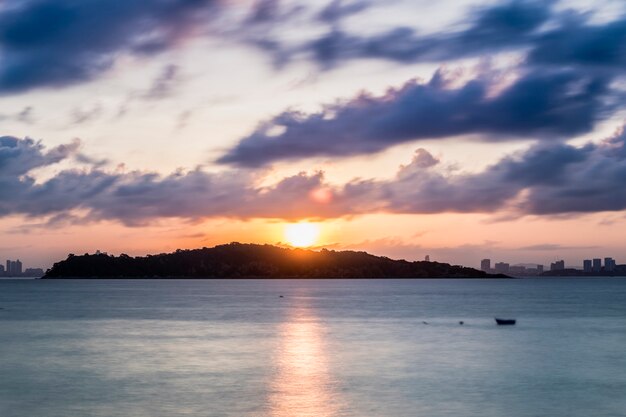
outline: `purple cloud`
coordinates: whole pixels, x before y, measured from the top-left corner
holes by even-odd
[[[318,113],[306,114],[290,111],[280,114],[262,125],[219,159],[218,162],[251,167],[260,166],[279,161],[321,156],[336,157],[375,153],[397,144],[423,139],[444,138],[460,135],[478,134],[482,140],[497,141],[524,138],[561,138],[589,131],[613,109],[606,101],[614,95],[609,88],[610,79],[573,70],[543,71],[524,72],[517,80],[497,94],[492,93],[500,83],[491,73],[486,73],[460,86],[451,86],[451,82],[440,70],[426,83],[411,81],[400,88],[389,90],[386,94],[376,97],[364,93],[350,100],[327,106]]]
[[[196,26],[210,22],[217,11],[218,0],[128,0],[117,2],[102,0],[8,0],[0,10],[0,47],[3,57],[0,67],[0,94],[18,92],[37,87],[58,87],[90,80],[111,67],[120,54],[152,55],[175,45],[187,36]]]
[[[626,175],[626,134],[621,130],[611,138],[579,147],[561,143],[538,144],[526,151],[502,158],[479,173],[450,173],[440,167],[441,163],[424,149],[417,150],[412,162],[401,167],[395,177],[389,180],[359,179],[336,186],[327,185],[321,172],[310,175],[303,173],[285,178],[270,186],[259,186],[257,177],[252,171],[230,170],[219,173],[209,173],[200,169],[163,176],[152,172],[107,172],[97,163],[89,169],[64,170],[39,183],[31,174],[34,169],[53,165],[66,159],[78,157],[80,144],[75,142],[48,150],[34,140],[0,137],[0,184],[5,194],[11,196],[0,201],[0,216],[19,214],[31,217],[56,216],[78,210],[87,215],[79,221],[115,220],[131,225],[140,225],[161,218],[203,219],[212,217],[297,219],[306,218],[326,219],[377,212],[398,213],[416,213],[471,212],[484,213],[511,212],[517,215],[553,215],[626,210],[626,195],[622,190]]]

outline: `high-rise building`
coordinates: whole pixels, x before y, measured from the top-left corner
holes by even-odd
[[[606,257],[605,259],[604,257],[605,268],[604,266],[605,271],[610,272],[614,271],[616,266],[616,263],[614,259],[610,257]]]
[[[544,266],[542,265],[537,265],[536,270],[537,268],[537,273],[540,274],[544,272]]]
[[[592,272],[592,261],[590,260],[584,260],[583,263],[583,268],[584,272]]]
[[[510,268],[510,264],[509,263],[499,262],[500,263],[495,263],[495,271],[498,273],[504,273],[504,274],[508,273]]]
[[[564,264],[564,260],[560,260],[553,263],[551,263],[550,270],[553,271],[564,270],[565,268]]]
[[[6,262],[6,275],[11,276],[18,276],[22,275],[22,263],[18,260],[14,261],[8,260]]]
[[[426,255],[425,257],[425,261],[428,262],[430,262],[430,255]]]
[[[5,267],[2,265],[0,265],[0,275],[4,275],[5,273]]]
[[[592,268],[593,272],[600,272],[601,270],[602,264],[602,260],[599,258],[594,258],[592,262]]]
[[[481,270],[485,272],[489,272],[491,269],[491,260],[489,259],[485,259],[481,260]]]

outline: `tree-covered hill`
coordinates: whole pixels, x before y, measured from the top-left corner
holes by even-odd
[[[326,250],[316,251],[300,249],[291,249],[268,245],[231,243],[214,247],[191,250],[178,250],[174,253],[132,257],[124,254],[117,256],[102,254],[69,255],[67,259],[56,263],[47,272],[44,278],[164,278],[168,277],[211,278],[451,278],[464,277],[477,278],[496,277],[471,268],[435,262],[411,262],[376,256],[363,252]]]

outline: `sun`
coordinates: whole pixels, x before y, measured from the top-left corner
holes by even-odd
[[[317,242],[320,233],[320,229],[318,225],[310,223],[296,223],[287,225],[284,230],[284,234],[287,241],[290,245],[298,247],[306,247],[311,246]]]

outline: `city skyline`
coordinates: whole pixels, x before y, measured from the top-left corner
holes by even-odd
[[[618,265],[616,260],[611,257],[584,259],[581,265],[576,265],[566,264],[564,259],[560,259],[550,263],[548,268],[546,269],[543,264],[521,263],[515,264],[511,264],[504,261],[496,261],[492,267],[490,258],[485,258],[480,261],[480,270],[491,273],[498,273],[516,275],[539,275],[553,271],[562,271],[567,269],[578,270],[587,273],[613,272],[619,267],[626,267],[626,265]]]
[[[33,277],[37,278],[42,277],[45,271],[44,268],[36,267],[27,267],[19,260],[21,259],[11,260],[7,259],[5,265],[0,264],[0,277]]]

